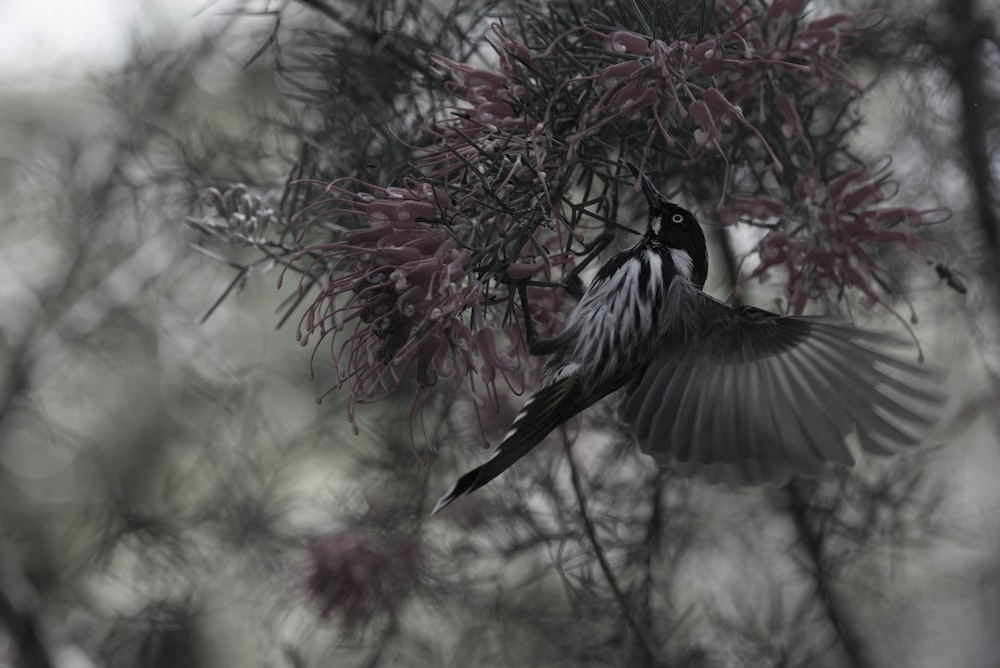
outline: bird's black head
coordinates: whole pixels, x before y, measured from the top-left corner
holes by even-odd
[[[692,213],[663,197],[647,176],[643,175],[639,178],[649,206],[649,222],[646,234],[648,238],[656,240],[670,251],[674,263],[683,274],[681,265],[686,265],[689,257],[690,267],[690,281],[699,287],[703,287],[707,276],[708,267],[707,248],[704,233]],[[639,177],[637,169],[632,165],[633,172]]]

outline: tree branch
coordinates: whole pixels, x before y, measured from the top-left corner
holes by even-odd
[[[4,537],[0,534],[0,623],[8,632],[11,642],[17,649],[20,659],[19,665],[25,668],[60,668],[72,664],[81,668],[92,668],[92,664],[79,648],[74,648],[72,661],[62,660],[52,641],[51,634],[45,626],[39,613],[39,596],[18,565]]]
[[[588,539],[591,544],[600,567],[611,589],[621,611],[628,625],[644,649],[649,659],[651,666],[666,666],[665,659],[646,630],[639,624],[632,611],[628,600],[618,584],[616,579],[604,552],[599,543],[594,525],[587,512],[585,500],[577,468],[573,459],[571,444],[564,426],[561,433],[570,471],[573,490],[580,508],[580,513]]]
[[[989,248],[993,267],[1000,265],[1000,223],[993,205],[995,189],[990,168],[987,119],[994,110],[994,106],[983,88],[984,74],[981,46],[993,37],[989,22],[976,17],[974,0],[949,0],[943,3],[952,24],[947,41],[939,46],[950,65],[950,73],[956,84],[961,102],[960,117],[962,149],[966,158],[966,167],[973,191],[974,205],[980,229]]]

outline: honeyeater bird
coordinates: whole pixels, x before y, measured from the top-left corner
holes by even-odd
[[[895,337],[857,329],[844,319],[780,315],[753,307],[726,305],[703,292],[708,270],[706,239],[692,213],[664,198],[646,176],[639,176],[649,208],[648,227],[636,245],[613,256],[599,271],[569,316],[561,335],[534,343],[533,352],[549,355],[536,390],[529,396],[491,459],[459,478],[435,505],[434,514],[460,496],[482,487],[515,463],[562,423],[609,394],[624,388],[619,414],[643,452],[680,473],[739,484],[782,483],[793,477],[815,477],[827,462],[854,463],[844,438],[854,431],[862,448],[873,453],[891,453],[897,445],[918,443],[918,431],[932,423],[931,411],[940,399],[928,370],[888,355],[887,349],[900,343]]]

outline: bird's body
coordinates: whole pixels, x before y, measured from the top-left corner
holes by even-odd
[[[531,346],[537,354],[550,354],[535,392],[527,399],[491,460],[461,477],[435,506],[434,514],[457,498],[483,486],[516,462],[562,423],[610,393],[627,387],[620,413],[644,451],[681,472],[737,482],[781,481],[792,475],[816,475],[826,461],[853,462],[842,440],[855,428],[865,449],[879,452],[917,439],[904,427],[928,423],[925,408],[937,399],[923,380],[925,371],[874,350],[895,340],[828,319],[784,316],[749,307],[730,307],[702,293],[708,270],[706,240],[693,214],[664,199],[645,176],[641,182],[651,211],[646,232],[635,246],[615,255],[604,265],[569,316],[562,334]]]
[[[617,384],[623,374],[648,362],[660,338],[681,320],[678,307],[691,302],[692,293],[701,289],[690,282],[690,271],[679,272],[672,261],[664,257],[665,251],[657,241],[647,236],[636,246],[613,257],[599,272],[591,285],[569,317],[563,333],[547,344],[554,350],[542,373],[540,386],[544,387],[573,372],[579,372],[597,387]]]

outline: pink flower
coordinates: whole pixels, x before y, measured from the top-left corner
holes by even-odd
[[[304,345],[316,336],[315,350],[329,338],[340,383],[350,390],[349,417],[352,421],[357,402],[375,401],[393,391],[411,368],[426,400],[427,391],[441,379],[456,376],[474,387],[474,375],[481,375],[486,388],[494,392],[497,378],[518,372],[517,358],[497,352],[496,342],[488,335],[474,336],[465,321],[468,317],[480,328],[485,327],[485,283],[471,273],[474,267],[471,251],[461,245],[460,234],[468,231],[468,224],[448,226],[443,222],[457,216],[450,197],[429,184],[408,180],[405,188],[385,189],[385,197],[376,199],[342,193],[337,199],[348,210],[365,217],[366,226],[346,233],[341,241],[308,249],[316,264],[328,267],[326,285],[300,319],[298,337]],[[333,342],[346,333],[339,346]]]
[[[228,242],[240,245],[257,246],[265,243],[265,234],[268,227],[275,217],[274,212],[260,196],[251,194],[246,185],[238,184],[223,192],[211,186],[202,191],[200,198],[202,204],[215,209],[215,215],[185,218],[186,224],[202,232]]]
[[[297,259],[309,258],[304,287],[318,271],[326,272],[322,290],[300,319],[298,340],[314,347],[313,364],[326,345],[337,372],[337,386],[349,390],[348,416],[353,425],[357,403],[376,401],[394,391],[406,377],[418,383],[411,414],[411,440],[415,448],[414,428],[435,387],[443,381],[465,387],[480,425],[483,411],[498,411],[498,383],[520,392],[523,388],[524,320],[529,317],[538,336],[553,336],[560,320],[532,301],[525,313],[519,284],[550,281],[573,264],[573,255],[567,252],[570,229],[561,206],[560,159],[543,124],[529,115],[521,103],[527,70],[537,65],[530,51],[497,26],[500,71],[487,70],[436,56],[433,60],[456,77],[448,86],[457,103],[435,111],[421,127],[425,144],[414,148],[413,174],[399,187],[384,188],[343,179],[326,186],[327,197],[299,214],[314,225],[333,213],[358,222],[337,224],[347,230],[334,242],[305,249]],[[568,311],[564,290],[561,297],[547,303]]]
[[[576,130],[568,138],[568,160],[573,158],[578,146],[610,124],[649,118],[641,168],[657,140],[669,147],[680,147],[693,165],[708,151],[716,153],[724,164],[720,205],[729,186],[730,158],[734,142],[719,140],[725,128],[739,127],[754,136],[774,172],[779,175],[785,168],[771,145],[775,140],[768,126],[771,109],[777,109],[785,137],[798,137],[810,163],[813,159],[811,145],[787,87],[803,83],[820,92],[836,85],[859,94],[860,88],[842,56],[843,47],[873,23],[870,13],[842,13],[807,21],[802,16],[805,0],[775,0],[766,13],[757,12],[744,0],[725,0],[714,7],[722,29],[715,34],[683,36],[670,42],[619,31],[604,33],[591,29],[571,31],[562,36],[563,41],[581,32],[598,38],[607,63],[574,79],[574,85],[593,84],[598,96],[587,108]],[[546,53],[555,53],[555,44]]]
[[[724,220],[735,221],[745,214],[755,218],[778,217],[784,219],[785,225],[768,234],[757,247],[760,263],[751,276],[763,279],[773,267],[782,267],[788,274],[786,290],[789,312],[801,313],[809,300],[818,298],[830,291],[859,290],[870,301],[887,307],[879,291],[879,283],[892,285],[902,291],[892,274],[879,260],[878,247],[885,246],[915,254],[929,261],[928,247],[931,242],[921,233],[921,227],[946,221],[950,214],[944,209],[919,210],[907,207],[883,206],[896,192],[896,183],[888,178],[890,161],[885,159],[852,169],[824,182],[816,172],[800,177],[793,191],[798,200],[792,205],[781,205],[778,199],[764,195],[736,200],[720,211]],[[794,237],[784,229],[789,226],[802,228]]]
[[[311,571],[306,581],[307,592],[320,608],[320,613],[324,618],[335,612],[339,613],[346,630],[351,631],[378,614],[394,615],[399,606],[418,581],[423,568],[423,553],[421,545],[416,540],[379,538],[348,529],[316,539],[309,546]]]

